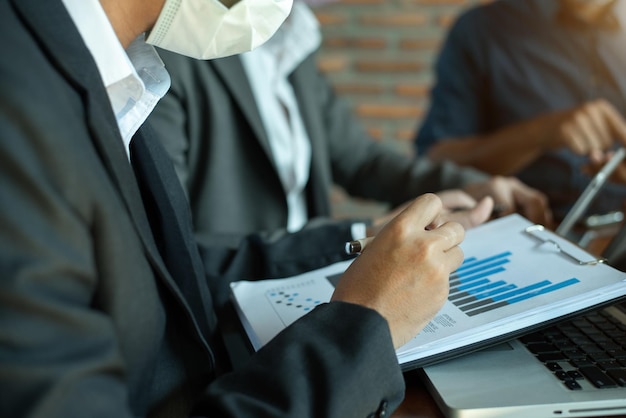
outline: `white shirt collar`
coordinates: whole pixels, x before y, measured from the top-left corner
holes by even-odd
[[[277,71],[283,76],[287,76],[307,57],[320,47],[321,41],[321,34],[318,21],[309,7],[301,1],[295,1],[289,16],[276,33],[265,44],[248,54],[271,54],[278,63]]]
[[[107,91],[128,156],[129,154],[128,146],[132,137],[146,119],[158,101],[168,91],[170,84],[169,75],[154,48],[144,42],[143,35],[134,41],[125,52],[98,0],[62,0],[65,6],[93,57]]]

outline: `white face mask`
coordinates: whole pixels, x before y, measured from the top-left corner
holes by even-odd
[[[223,57],[249,51],[257,47],[269,39],[281,25],[289,14],[292,6],[292,0],[240,0],[229,9],[217,0],[166,0],[162,10],[154,27],[147,38],[147,43],[184,55],[199,59],[209,59]]]

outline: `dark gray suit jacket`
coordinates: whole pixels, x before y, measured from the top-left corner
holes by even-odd
[[[426,192],[434,192],[485,180],[487,176],[472,169],[460,168],[450,163],[435,164],[425,158],[413,159],[371,139],[353,115],[350,106],[335,94],[327,78],[317,70],[315,55],[311,55],[294,71],[290,77],[311,143],[312,157],[309,182],[307,187],[309,223],[302,233],[286,234],[287,208],[285,196],[272,156],[268,139],[240,58],[234,57],[208,61],[198,61],[163,51],[161,55],[172,78],[172,88],[151,116],[151,122],[172,158],[190,199],[195,228],[201,242],[218,242],[237,246],[241,238],[253,232],[260,232],[259,239],[289,249],[290,260],[278,259],[274,269],[277,275],[294,274],[296,268],[312,268],[340,258],[344,242],[351,239],[349,226],[358,219],[331,222],[330,191],[333,183],[340,185],[351,195],[390,203],[395,206]],[[302,243],[313,241],[322,243],[302,253]]]
[[[217,328],[204,276],[172,278],[161,258],[98,71],[60,0],[0,0],[0,191],[0,414],[4,417],[184,417],[192,415],[215,417],[362,417],[379,410],[381,403],[393,408],[401,401],[403,382],[384,318],[373,311],[345,303],[325,304],[288,329],[236,371],[216,377],[216,366],[224,365],[212,338]],[[217,253],[213,258],[229,271],[243,270],[249,257],[262,258],[251,244],[241,251]],[[181,288],[190,284],[209,297],[203,306],[191,305]],[[193,241],[180,250],[181,258],[198,260]],[[180,225],[190,227],[186,206],[174,213]],[[177,183],[172,165],[162,167],[162,180]],[[157,142],[156,152],[164,155]]]

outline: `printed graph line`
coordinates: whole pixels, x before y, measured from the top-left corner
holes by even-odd
[[[450,291],[448,299],[463,312],[469,316],[473,316],[549,293],[580,282],[577,278],[571,278],[555,283],[549,280],[540,280],[534,283],[520,287],[516,284],[493,277],[507,271],[505,266],[510,262],[510,257],[514,256],[509,250],[481,259],[474,257],[466,259],[459,268],[450,277]]]

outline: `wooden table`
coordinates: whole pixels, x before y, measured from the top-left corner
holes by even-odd
[[[427,390],[420,378],[417,371],[405,372],[406,390],[405,398],[400,406],[391,416],[391,418],[444,418],[444,416]]]

